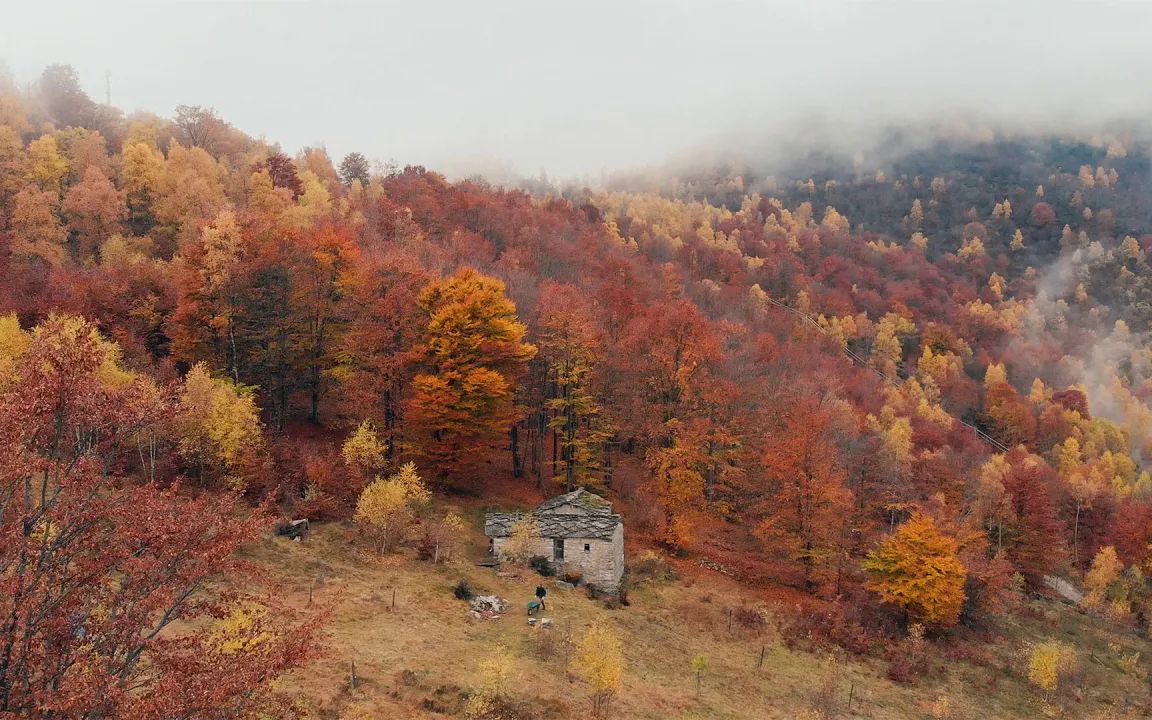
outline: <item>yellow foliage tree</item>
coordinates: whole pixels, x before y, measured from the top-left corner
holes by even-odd
[[[958,257],[962,259],[967,259],[979,257],[983,257],[986,253],[983,241],[980,237],[976,236],[964,240],[957,253]]]
[[[215,159],[201,147],[186,148],[173,140],[169,147],[167,159],[157,179],[152,204],[153,213],[158,221],[167,225],[170,231],[184,233],[184,240],[190,240],[199,223],[215,216],[224,205],[226,200],[219,167]]]
[[[419,476],[414,463],[409,462],[402,466],[398,472],[387,478],[377,478],[363,490],[358,500],[354,518],[361,529],[372,541],[378,553],[388,551],[404,538],[415,520],[417,511],[430,500],[430,493]]]
[[[924,220],[924,213],[922,204],[919,199],[915,199],[912,204],[909,214],[908,219],[910,225],[913,230],[919,230],[921,227]]]
[[[503,558],[513,562],[525,563],[533,554],[541,536],[538,525],[534,518],[529,515],[518,520],[512,525],[509,536],[504,543],[501,549],[501,554]]]
[[[449,512],[438,523],[434,523],[430,530],[431,538],[434,543],[433,562],[438,563],[442,560],[450,560],[462,543],[465,524],[462,518],[454,512]]]
[[[499,714],[499,708],[507,693],[508,684],[517,668],[515,658],[506,646],[499,645],[484,656],[478,663],[478,686],[476,691],[469,696],[464,709],[465,717],[471,720],[499,720],[503,715]]]
[[[384,467],[386,463],[386,446],[380,439],[371,421],[365,419],[346,440],[342,447],[342,455],[344,463],[353,472],[366,477]]]
[[[994,272],[989,278],[988,285],[992,292],[998,299],[1002,299],[1005,287],[1005,280],[1000,274]]]
[[[224,479],[230,486],[243,487],[242,469],[264,442],[258,411],[251,388],[235,384],[227,379],[213,377],[205,363],[197,363],[187,374],[180,395],[175,424],[178,441],[178,450],[183,457],[197,466],[202,480],[209,476]]]
[[[1007,372],[1004,363],[992,363],[987,366],[984,381],[984,385],[986,389],[998,384],[1007,382]]]
[[[871,356],[871,362],[876,369],[890,377],[896,377],[897,365],[902,359],[901,337],[917,332],[915,324],[911,319],[894,313],[888,313],[877,322]]]
[[[47,265],[58,267],[68,263],[69,255],[66,245],[67,234],[58,216],[58,197],[56,191],[43,191],[30,187],[18,191],[13,198],[9,222],[10,246],[14,257],[24,260],[37,258]]]
[[[1060,680],[1075,664],[1075,654],[1071,647],[1058,641],[1050,640],[1033,645],[1029,657],[1028,677],[1031,683],[1045,692],[1046,697],[1058,689]]]
[[[868,555],[863,565],[869,576],[867,587],[881,596],[882,600],[905,609],[910,619],[929,624],[947,627],[957,623],[965,597],[964,588],[967,572],[957,555],[958,547],[955,540],[940,532],[933,519],[918,511]]]
[[[881,455],[887,469],[902,479],[908,475],[911,469],[913,447],[911,422],[909,418],[897,415],[893,407],[887,404],[882,407],[880,418],[870,414],[866,418],[867,427],[881,438]]]
[[[235,605],[229,614],[216,622],[212,637],[216,649],[223,654],[230,655],[249,651],[275,637],[273,633],[261,629],[268,622],[268,608],[251,602]]]
[[[154,145],[144,142],[135,142],[125,145],[121,157],[122,161],[120,174],[121,188],[125,193],[126,199],[134,220],[142,220],[150,217],[152,205],[165,162],[164,157]]]
[[[622,689],[624,666],[624,659],[621,637],[605,622],[601,620],[591,625],[579,642],[573,661],[573,670],[591,686],[593,694],[593,714],[598,717],[603,715],[612,699]]]
[[[1119,577],[1123,569],[1123,564],[1119,559],[1115,548],[1111,546],[1105,546],[1098,551],[1085,578],[1085,588],[1089,591],[1083,603],[1089,607],[1098,607],[1103,604],[1109,588]]]
[[[35,185],[41,190],[58,193],[61,188],[62,181],[68,170],[68,163],[61,153],[55,136],[46,134],[28,144],[27,152],[28,162],[26,168],[26,180]]]
[[[15,379],[15,363],[31,343],[31,335],[23,330],[15,313],[11,313],[0,317],[0,389],[4,388],[8,383]]]

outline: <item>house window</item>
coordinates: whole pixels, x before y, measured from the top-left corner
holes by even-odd
[[[553,560],[560,561],[564,559],[564,538],[553,538]]]
[[[585,543],[584,546],[584,552],[586,552],[586,553],[590,552],[590,543]]]

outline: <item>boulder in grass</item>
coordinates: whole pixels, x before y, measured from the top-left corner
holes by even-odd
[[[493,618],[498,617],[507,609],[508,605],[507,601],[495,595],[489,595],[487,596],[475,596],[470,601],[470,607],[472,611],[479,613],[484,617]]]
[[[275,530],[277,535],[293,540],[301,541],[307,537],[310,529],[310,524],[308,519],[296,519],[277,524]]]

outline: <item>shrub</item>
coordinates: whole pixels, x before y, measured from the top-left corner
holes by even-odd
[[[555,569],[550,561],[547,557],[540,555],[534,555],[529,561],[529,566],[540,575],[546,577],[553,577],[555,574]]]
[[[646,551],[629,569],[629,575],[640,581],[647,580],[657,582],[677,580],[677,574],[668,564],[664,557],[652,551]]]
[[[758,633],[763,629],[766,624],[765,616],[760,610],[753,608],[741,607],[731,609],[732,617],[735,623],[744,629],[754,631]]]
[[[814,720],[824,720],[836,717],[840,698],[843,694],[842,688],[844,679],[842,667],[834,662],[829,662],[822,678],[813,691],[810,700],[810,716]]]
[[[573,585],[579,585],[583,580],[582,572],[578,569],[565,569],[563,577],[564,581]]]
[[[923,626],[915,624],[910,627],[908,637],[888,648],[887,656],[888,662],[887,677],[894,682],[905,684],[914,684],[931,673],[932,668],[930,658],[923,633]]]
[[[869,655],[879,639],[862,624],[857,607],[841,602],[834,602],[818,608],[814,607],[803,608],[797,605],[794,612],[783,615],[777,622],[782,641],[789,650],[803,650],[807,652],[818,652],[838,647],[857,655]]]
[[[460,579],[453,590],[453,596],[460,600],[469,601],[476,595],[474,590],[467,579]]]

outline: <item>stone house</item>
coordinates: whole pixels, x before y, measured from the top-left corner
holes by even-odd
[[[578,571],[584,582],[600,591],[613,593],[618,590],[624,571],[623,524],[619,515],[612,513],[611,503],[581,488],[546,501],[530,513],[540,534],[529,554],[546,557],[560,573]],[[491,512],[485,516],[485,533],[491,540],[492,552],[498,559],[515,523],[525,517],[524,513]]]

